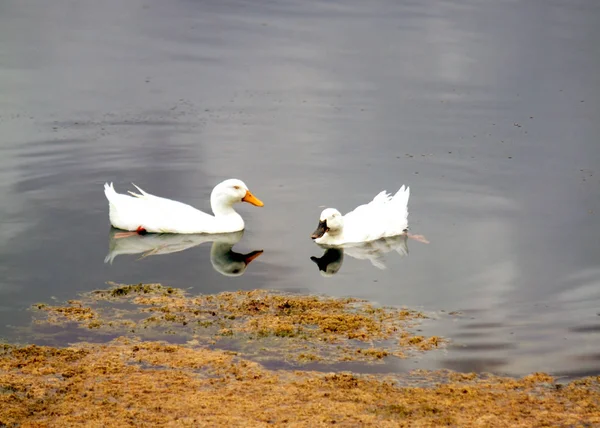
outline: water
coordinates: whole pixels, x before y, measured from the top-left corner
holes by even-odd
[[[449,336],[454,341],[448,351],[432,354],[421,362],[429,367],[520,374],[538,370],[569,377],[600,373],[600,142],[600,59],[597,46],[600,35],[600,5],[591,0],[513,2],[280,1],[53,1],[10,0],[0,3],[0,338],[27,341],[12,328],[30,323],[28,308],[33,302],[70,299],[85,291],[103,287],[105,282],[157,282],[207,293],[258,287],[361,297],[380,303],[422,308],[436,318],[425,325],[427,332]],[[242,178],[266,207],[239,206],[248,227],[233,252],[265,251],[239,276],[225,276],[213,268],[210,242],[161,256],[119,255],[106,264],[111,232],[102,184],[113,180],[117,191],[131,190],[130,181],[148,191],[209,210],[208,198],[213,185],[228,177]],[[381,190],[396,191],[403,183],[411,186],[409,223],[413,232],[425,235],[431,244],[407,240],[408,256],[387,252],[384,270],[346,253],[335,275],[323,276],[311,258],[324,254],[309,238],[325,205],[345,212],[368,200]],[[446,315],[461,310],[461,317]]]

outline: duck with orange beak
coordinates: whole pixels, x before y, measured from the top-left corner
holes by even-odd
[[[244,219],[233,209],[234,203],[245,202],[261,208],[265,204],[252,194],[244,182],[237,179],[228,179],[215,186],[211,194],[211,207],[214,215],[210,215],[184,203],[169,199],[152,195],[135,186],[140,193],[129,192],[130,195],[120,194],[115,191],[112,184],[106,183],[104,187],[105,194],[109,202],[109,216],[112,227],[130,232],[121,233],[121,238],[131,234],[158,233],[171,233],[188,234],[207,233],[211,234],[235,232],[245,229]]]

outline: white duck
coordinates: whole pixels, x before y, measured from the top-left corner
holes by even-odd
[[[134,184],[141,194],[129,192],[132,196],[117,193],[114,189],[112,184],[104,184],[104,191],[109,203],[111,225],[116,228],[140,234],[151,233],[167,233],[190,234],[207,233],[211,234],[235,232],[244,229],[244,222],[242,218],[233,208],[234,203],[247,202],[261,208],[264,204],[250,192],[243,181],[236,179],[228,179],[215,186],[211,194],[211,205],[214,216],[201,211],[184,203],[148,194]],[[121,233],[121,238],[128,235]]]
[[[360,206],[343,216],[337,209],[329,208],[322,211],[317,229],[312,233],[311,238],[318,244],[335,246],[350,243],[357,243],[373,241],[378,239],[408,233],[408,211],[407,206],[410,193],[409,187],[403,185],[393,197],[385,191],[380,192],[371,202]]]

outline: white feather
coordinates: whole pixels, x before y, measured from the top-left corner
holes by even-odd
[[[408,202],[410,194],[410,188],[403,185],[393,196],[385,190],[376,195],[371,202],[359,206],[342,217],[343,227],[339,230],[331,230],[315,240],[317,244],[334,245],[339,245],[347,243],[355,243],[368,242],[405,233],[408,228]],[[325,209],[322,215],[333,209]]]
[[[207,233],[226,233],[239,231],[244,229],[244,222],[240,215],[233,209],[233,205],[245,199],[249,192],[246,186],[242,181],[235,179],[229,179],[215,186],[211,194],[211,206],[215,215],[210,215],[184,203],[150,194],[146,192],[136,185],[132,183],[139,193],[120,194],[115,191],[112,183],[104,185],[104,191],[109,204],[109,216],[112,227],[123,230],[135,231],[141,228],[150,233],[179,233],[184,234]],[[252,197],[253,204],[262,206],[262,202]]]

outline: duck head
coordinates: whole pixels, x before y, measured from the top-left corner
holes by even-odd
[[[242,202],[246,202],[259,207],[264,206],[263,202],[252,194],[244,182],[238,179],[228,179],[215,186],[211,194],[211,203],[215,215],[218,215],[232,207],[234,203]]]
[[[322,237],[326,233],[332,236],[338,235],[342,232],[343,228],[343,217],[341,213],[336,209],[332,208],[328,208],[323,210],[320,216],[319,223],[316,230],[312,233],[311,238],[314,240]]]

